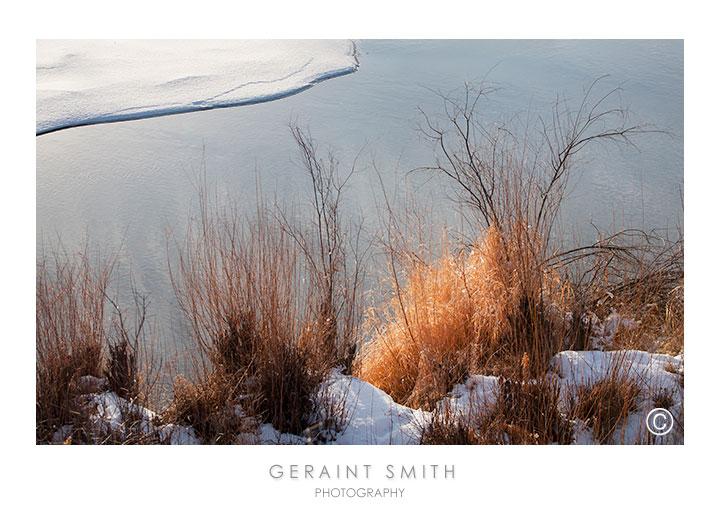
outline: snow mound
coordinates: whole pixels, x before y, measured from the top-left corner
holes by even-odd
[[[422,429],[429,421],[431,413],[412,409],[397,403],[386,393],[369,383],[354,377],[342,374],[339,370],[334,370],[318,391],[317,402],[323,404],[315,420],[311,422],[316,425],[299,436],[280,432],[269,424],[261,424],[256,435],[244,440],[259,444],[312,444],[316,443],[342,445],[391,445],[418,444]],[[338,428],[325,427],[330,421]]]
[[[335,373],[325,384],[322,394],[327,394],[327,400],[337,401],[344,404],[345,416],[345,425],[335,438],[332,444],[357,445],[418,444],[422,427],[428,423],[431,413],[413,409],[396,403],[388,394],[369,383],[354,377]]]
[[[194,445],[201,444],[192,427],[171,424],[157,425],[158,416],[154,411],[130,402],[113,392],[107,391],[99,391],[80,396],[84,405],[90,412],[88,434],[95,438],[97,442],[107,441],[112,438],[117,442],[136,442],[140,439],[155,439],[162,444],[181,445]],[[52,440],[53,444],[64,444],[72,434],[72,425],[64,425],[55,432]],[[97,386],[104,380],[89,376],[79,378],[79,384]]]
[[[684,400],[684,393],[682,385],[683,355],[674,356],[650,353],[636,350],[606,351],[565,351],[554,356],[550,364],[561,385],[561,397],[569,396],[581,385],[593,385],[615,372],[628,377],[634,381],[640,389],[636,410],[629,414],[623,425],[618,427],[612,438],[623,444],[636,444],[641,442],[654,441],[658,443],[683,444],[683,431],[682,427]],[[670,397],[671,405],[667,407],[675,421],[675,427],[669,435],[655,439],[649,436],[645,422],[648,412],[656,408],[656,396],[664,394]],[[585,426],[577,424],[576,429],[575,444],[593,444],[594,440]],[[564,406],[560,403],[560,409],[564,411]]]
[[[270,101],[302,91],[323,80],[353,72],[357,67],[354,44],[350,41],[318,40],[262,40],[228,41],[190,40],[184,41],[157,40],[38,40],[36,48],[36,135],[68,127]]]

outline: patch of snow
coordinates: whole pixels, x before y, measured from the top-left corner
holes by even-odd
[[[202,444],[196,435],[193,427],[171,424],[160,426],[158,430],[161,441],[173,445],[198,445]]]
[[[111,391],[82,396],[88,400],[88,405],[95,407],[95,412],[90,416],[95,432],[102,436],[117,434],[124,438],[128,433],[127,418],[134,418],[132,429],[145,435],[151,435],[154,431],[153,420],[157,417],[156,413],[148,409],[131,403]]]
[[[472,375],[467,378],[464,384],[457,384],[445,399],[438,404],[438,408],[452,412],[462,414],[466,413],[483,414],[487,408],[493,405],[499,385],[499,378],[492,376]]]
[[[256,436],[249,439],[247,439],[255,444],[289,445],[307,444],[307,440],[305,438],[291,434],[286,433],[282,433],[275,429],[270,423],[260,425],[259,430]]]
[[[344,403],[346,421],[342,431],[337,433],[336,438],[333,444],[354,445],[418,444],[422,426],[428,423],[431,413],[409,408],[395,402],[387,393],[360,379],[335,372],[325,384],[325,388],[322,393],[327,392],[330,400],[337,400]]]
[[[629,414],[623,425],[618,427],[612,437],[617,443],[632,444],[644,441],[652,441],[662,443],[683,444],[682,426],[684,399],[684,390],[680,383],[680,373],[683,368],[683,355],[672,356],[635,350],[605,351],[565,351],[554,356],[551,362],[552,372],[559,379],[561,386],[561,401],[581,385],[597,383],[613,372],[630,377],[641,390],[637,402],[637,409]],[[669,435],[655,438],[648,433],[645,423],[647,413],[656,407],[655,398],[662,393],[669,395],[672,403],[668,408],[674,418],[676,427]],[[575,438],[576,444],[591,444],[592,437],[587,434]],[[564,410],[563,404],[559,407]]]
[[[600,350],[607,348],[611,346],[615,335],[620,328],[631,329],[635,328],[639,326],[639,322],[632,318],[621,315],[614,309],[602,322],[594,313],[590,313],[586,318],[586,322],[591,325],[591,344],[593,348]]]
[[[300,92],[321,81],[355,71],[358,65],[352,41],[318,40],[227,40],[223,41],[195,40],[176,41],[166,40],[39,40],[36,44],[36,135],[68,127],[148,117],[269,101]]]

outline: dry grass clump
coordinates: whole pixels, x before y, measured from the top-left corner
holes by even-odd
[[[454,385],[462,381],[470,371],[487,371],[517,375],[523,354],[533,355],[552,352],[552,348],[545,347],[551,343],[551,326],[541,311],[542,288],[549,278],[541,274],[534,278],[525,277],[526,256],[509,246],[498,229],[493,227],[468,251],[454,255],[448,253],[428,264],[412,259],[403,274],[403,284],[396,278],[389,281],[393,291],[391,298],[376,308],[367,325],[371,340],[362,349],[356,368],[356,375],[388,393],[398,402],[415,407],[429,408]],[[536,359],[532,364],[542,366]]]
[[[588,423],[596,439],[601,443],[615,443],[613,435],[619,425],[624,428],[625,422],[629,414],[636,411],[638,407],[637,400],[640,393],[640,388],[631,376],[616,367],[608,372],[603,378],[594,382],[587,382],[579,385],[574,391],[575,398],[569,398],[572,403],[568,406],[570,415]]]
[[[126,442],[131,439],[136,443],[154,442],[136,418],[139,405],[147,405],[154,380],[154,370],[151,364],[143,365],[141,344],[145,343],[146,301],[136,295],[137,315],[135,329],[126,329],[123,312],[107,294],[117,266],[117,258],[101,257],[91,262],[87,246],[82,252],[68,254],[61,245],[50,249],[49,256],[44,253],[38,261],[36,272],[36,439],[38,443],[55,442],[54,434],[61,433],[68,443],[102,444]],[[93,397],[110,390],[127,401],[128,406],[120,409],[124,434],[106,431],[99,423]]]
[[[198,427],[205,439],[215,442],[230,442],[229,431],[237,431],[237,421],[228,426],[227,411],[239,407],[245,416],[254,417],[284,433],[301,434],[314,421],[320,409],[317,393],[322,382],[333,368],[349,366],[355,350],[357,324],[360,313],[361,268],[358,256],[359,231],[350,226],[342,217],[341,198],[348,178],[339,178],[336,160],[330,155],[328,161],[318,157],[309,135],[292,126],[292,133],[300,148],[302,163],[312,182],[311,219],[306,222],[277,205],[269,209],[257,195],[257,212],[252,216],[231,202],[225,205],[209,199],[204,185],[200,188],[199,217],[191,220],[184,247],[179,250],[178,272],[172,272],[173,286],[198,349],[197,374],[192,385],[180,380],[175,395],[172,418]]]
[[[429,422],[421,429],[420,440],[420,445],[470,445],[481,444],[482,439],[473,426],[470,416],[452,412],[448,407],[440,409],[435,409]]]
[[[570,444],[573,440],[571,425],[558,409],[560,394],[560,386],[552,379],[548,378],[535,380],[519,381],[501,378],[500,385],[491,404],[485,408],[473,403],[465,413],[453,413],[445,406],[435,409],[429,423],[422,428],[420,444],[484,444],[488,445],[501,444]]]
[[[200,352],[196,382],[177,381],[172,419],[198,428],[201,436],[209,442],[230,442],[240,423],[228,420],[229,412],[240,406],[245,415],[258,417],[283,432],[299,433],[304,429],[313,408],[314,393],[335,360],[323,352],[322,331],[313,328],[317,319],[304,293],[302,269],[293,239],[261,213],[257,220],[242,221],[232,210],[218,211],[203,218],[196,231],[189,232],[186,249],[181,255],[178,273],[173,281],[181,307],[190,324]]]
[[[511,437],[513,444],[568,444],[572,439],[571,431],[569,425],[562,417],[558,408],[560,389],[551,379],[542,379],[538,381],[516,382],[505,380],[502,387],[502,392],[497,403],[500,417],[503,418],[507,433]]]
[[[663,247],[658,249],[652,257],[642,256],[635,269],[622,279],[608,294],[609,300],[600,302],[615,308],[619,312],[637,321],[638,327],[621,332],[613,341],[613,348],[637,349],[677,355],[684,347],[684,270],[683,241],[680,239],[674,242],[665,241]]]
[[[103,372],[108,384],[109,389],[114,392],[120,397],[130,401],[137,399],[140,393],[140,376],[138,375],[139,369],[136,352],[126,340],[121,340],[109,346],[109,351],[107,368]]]
[[[195,434],[206,444],[237,444],[241,433],[253,430],[255,424],[247,418],[242,418],[237,412],[237,402],[233,400],[233,396],[238,396],[240,390],[229,389],[230,380],[212,375],[209,379],[195,384],[181,377],[177,378],[174,384],[172,405],[163,417],[170,423],[186,425],[193,427]]]
[[[481,419],[479,427],[480,435],[485,444],[570,444],[573,439],[570,424],[561,414],[558,408],[560,389],[554,380],[546,378],[521,382],[505,379],[501,380],[499,390],[491,413]]]
[[[356,368],[356,375],[388,393],[398,402],[418,407],[424,399],[436,401],[435,391],[445,393],[447,388],[463,379],[469,368],[472,347],[488,355],[493,353],[503,336],[510,331],[509,317],[520,302],[520,287],[514,272],[501,257],[500,235],[492,230],[483,241],[469,252],[458,255],[447,254],[428,265],[412,260],[403,276],[405,284],[399,288],[391,299],[375,308],[374,325],[366,325],[371,332],[371,340],[362,349]],[[396,288],[397,280],[389,284]]]
[[[114,263],[104,263],[94,266],[85,252],[70,256],[57,249],[50,258],[44,256],[39,260],[36,271],[36,439],[38,443],[50,442],[55,431],[65,425],[82,426],[84,416],[80,402],[81,388],[76,384],[79,378],[85,376],[102,377],[104,349],[110,333],[106,317],[106,292],[114,267]]]

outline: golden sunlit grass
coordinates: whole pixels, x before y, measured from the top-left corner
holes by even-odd
[[[537,122],[520,123],[519,117],[487,124],[481,121],[480,104],[491,89],[466,85],[460,97],[442,96],[446,115],[441,123],[426,117],[422,131],[433,143],[438,155],[435,165],[420,169],[432,173],[451,187],[477,241],[464,251],[451,252],[443,236],[439,258],[425,258],[422,253],[435,253],[433,248],[409,251],[404,240],[410,234],[398,229],[400,214],[387,205],[389,218],[386,248],[391,262],[379,304],[369,312],[365,323],[368,340],[356,360],[355,373],[406,405],[428,409],[471,371],[523,380],[525,372],[534,379],[545,374],[550,357],[562,349],[589,349],[592,332],[591,314],[611,312],[613,307],[641,329],[619,329],[614,342],[620,342],[632,331],[627,347],[659,348],[663,340],[677,350],[682,339],[682,239],[672,244],[646,233],[624,231],[601,239],[596,243],[565,246],[553,235],[559,228],[559,214],[570,177],[576,166],[575,155],[590,142],[628,144],[631,136],[648,131],[629,123],[626,109],[602,107],[615,91],[592,100],[593,82],[577,109],[571,109],[564,100],[554,104],[549,120],[540,115]]]
[[[413,406],[428,406],[475,367],[486,363],[497,354],[508,353],[499,346],[514,337],[520,323],[521,307],[525,293],[520,259],[510,255],[499,232],[493,227],[471,250],[457,254],[445,253],[437,260],[425,265],[412,259],[403,273],[403,284],[397,288],[398,279],[386,283],[392,288],[391,299],[375,308],[367,323],[370,340],[361,350],[356,369],[356,375],[388,393],[398,402]]]

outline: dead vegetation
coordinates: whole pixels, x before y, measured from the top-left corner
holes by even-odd
[[[520,444],[524,445],[553,444],[570,444],[573,440],[571,424],[561,413],[559,407],[561,395],[559,384],[550,378],[527,381],[517,381],[501,378],[498,390],[489,406],[473,403],[465,413],[451,413],[443,406],[434,410],[431,421],[421,429],[420,444]]]
[[[601,379],[580,384],[569,397],[570,403],[568,410],[570,416],[581,420],[589,425],[597,441],[601,443],[613,443],[623,441],[614,438],[613,435],[617,428],[623,426],[629,414],[636,411],[638,407],[637,400],[641,390],[635,380],[616,367]]]
[[[562,350],[592,348],[594,318],[604,319],[611,311],[627,317],[640,328],[618,329],[609,348],[622,347],[676,353],[682,349],[683,236],[673,242],[660,235],[627,230],[607,236],[601,234],[595,242],[570,247],[559,234],[559,212],[583,148],[592,143],[633,144],[630,138],[653,130],[629,123],[627,110],[608,106],[617,89],[595,97],[596,82],[586,89],[577,109],[562,99],[553,105],[551,116],[521,123],[517,118],[484,122],[481,106],[490,88],[467,86],[459,97],[442,96],[446,116],[441,123],[424,116],[423,133],[430,139],[438,155],[436,165],[422,168],[451,186],[473,238],[454,251],[449,249],[449,230],[438,237],[439,252],[425,244],[407,242],[410,233],[401,228],[409,212],[395,212],[387,200],[388,221],[381,242],[386,255],[388,275],[377,294],[381,298],[369,312],[365,326],[369,340],[356,360],[355,373],[406,405],[432,410],[436,402],[471,373],[504,376],[508,383],[520,380],[522,388],[511,393],[535,403],[536,411],[544,411],[545,393],[556,394],[545,382],[550,357]],[[536,418],[514,417],[511,410],[497,416],[505,426],[496,430],[519,442],[528,442],[527,433],[544,442],[564,442],[568,437],[563,426],[547,408],[548,425],[536,425]],[[530,414],[535,408],[520,407],[520,414]],[[528,386],[538,381],[537,394]],[[609,425],[600,419],[601,433]],[[514,436],[516,428],[525,435]]]
[[[612,435],[636,407],[639,387],[620,373],[578,387],[574,400],[564,396],[547,363],[558,351],[592,349],[596,323],[613,312],[631,320],[632,327],[617,329],[606,348],[631,348],[676,354],[683,350],[683,240],[630,229],[571,246],[559,233],[559,213],[580,152],[590,143],[632,144],[630,138],[650,130],[629,123],[626,110],[607,106],[615,90],[594,98],[595,82],[586,90],[578,109],[561,100],[553,105],[551,117],[486,123],[479,110],[490,89],[466,87],[460,98],[442,97],[447,117],[440,123],[425,116],[423,131],[435,147],[438,162],[424,169],[450,186],[467,225],[465,237],[446,229],[436,238],[416,239],[402,217],[415,217],[428,229],[419,211],[397,211],[386,201],[380,244],[385,272],[370,308],[363,307],[367,247],[361,226],[345,215],[343,198],[355,165],[344,175],[332,151],[321,157],[309,133],[291,126],[310,185],[309,204],[286,207],[267,203],[257,191],[256,212],[209,194],[202,173],[197,215],[192,216],[184,240],[177,242],[178,265],[168,265],[172,283],[193,343],[192,372],[175,378],[172,400],[161,420],[191,427],[205,444],[229,444],[247,441],[263,422],[281,432],[304,436],[316,443],[333,438],[346,422],[345,408],[322,397],[322,384],[334,369],[353,373],[408,406],[433,411],[432,421],[421,430],[423,444],[570,444],[574,420],[588,424],[599,443],[616,442]],[[37,442],[50,442],[61,428],[71,442],[165,442],[133,406],[148,404],[153,365],[141,363],[145,340],[146,298],[136,295],[135,325],[128,327],[124,313],[107,294],[116,260],[91,263],[86,256],[55,252],[52,258],[39,261],[37,275]],[[439,407],[440,400],[471,373],[500,376],[500,388],[491,405],[461,415]],[[124,434],[104,433],[92,424],[97,413],[78,383],[85,375],[102,379],[103,386],[128,402]],[[662,394],[655,403],[669,402]]]
[[[360,309],[361,266],[357,251],[359,247],[359,229],[347,224],[341,210],[342,193],[347,179],[340,178],[337,164],[332,155],[325,161],[317,156],[309,135],[294,127],[292,131],[301,151],[303,168],[307,171],[312,185],[311,216],[309,223],[291,222],[293,216],[278,205],[268,206],[259,198],[256,214],[248,217],[236,205],[213,203],[201,187],[198,222],[192,223],[179,253],[178,272],[171,272],[174,288],[198,349],[195,382],[179,381],[169,419],[191,425],[198,429],[207,442],[231,442],[243,422],[228,420],[238,408],[242,415],[271,425],[282,433],[300,434],[316,421],[317,392],[321,383],[333,368],[347,366],[354,355]]]
[[[61,442],[103,444],[127,442],[142,443],[149,441],[147,432],[138,430],[137,408],[148,405],[156,377],[156,368],[144,349],[149,343],[145,337],[146,299],[137,295],[136,325],[131,329],[126,325],[125,314],[109,296],[110,288],[114,282],[118,261],[117,255],[100,254],[94,261],[87,246],[80,252],[70,254],[59,244],[38,259],[36,275],[36,442],[41,443]],[[99,430],[98,410],[92,396],[109,391],[114,392],[129,404],[120,411],[126,433],[121,437]]]

